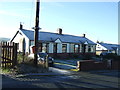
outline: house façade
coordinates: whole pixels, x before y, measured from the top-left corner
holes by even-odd
[[[63,35],[62,30],[63,29],[59,28],[57,29],[57,33],[47,32],[39,31],[39,35],[38,40],[39,40],[38,47],[38,52],[45,52],[54,57],[56,56],[63,57],[68,57],[73,54],[76,55],[88,54],[95,55],[96,53],[96,43],[95,43],[92,41],[85,37],[85,33],[83,36],[79,36],[64,34]],[[23,29],[21,26],[20,28],[16,33],[12,39],[9,41],[12,42],[18,43],[18,52],[21,52],[25,51],[25,53],[29,53],[27,54],[33,53],[32,48],[34,45],[34,31],[30,30]]]

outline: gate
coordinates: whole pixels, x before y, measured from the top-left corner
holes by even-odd
[[[9,67],[14,67],[17,63],[17,43],[12,43],[2,42],[1,44],[0,42],[0,47],[1,51],[0,49],[0,55],[1,67],[6,67],[4,68]]]

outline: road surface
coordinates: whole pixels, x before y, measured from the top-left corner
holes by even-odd
[[[2,86],[3,90],[5,88],[118,88],[119,86],[118,79],[120,79],[120,78],[113,76],[102,75],[97,73],[91,72],[93,73],[89,72],[75,72],[67,70],[60,69],[52,67],[49,69],[54,72],[47,73],[37,74],[30,74],[14,76],[6,75],[2,75]]]

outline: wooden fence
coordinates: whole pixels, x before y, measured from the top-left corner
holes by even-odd
[[[11,43],[4,42],[0,43],[1,52],[0,57],[1,62],[1,66],[6,68],[7,67],[14,67],[17,63],[17,43]]]

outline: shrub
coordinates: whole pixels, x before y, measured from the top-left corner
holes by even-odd
[[[26,62],[31,63],[29,62],[34,61],[26,55],[23,55],[23,53],[18,53],[17,57],[18,63],[18,64],[21,63],[25,63]]]

